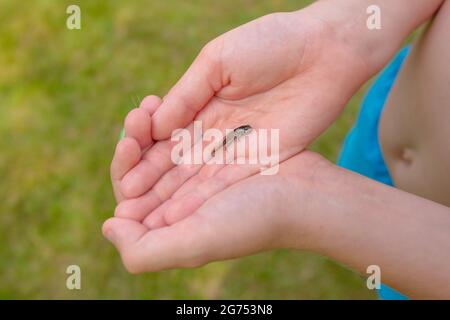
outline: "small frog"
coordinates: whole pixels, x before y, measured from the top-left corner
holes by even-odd
[[[241,137],[246,135],[250,133],[253,129],[250,125],[244,125],[237,128],[236,128],[225,137],[223,141],[221,146],[218,147],[211,152],[211,156],[214,157],[216,152],[221,148],[226,148],[233,143],[233,142]]]

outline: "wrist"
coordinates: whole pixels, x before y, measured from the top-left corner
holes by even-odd
[[[319,155],[306,151],[297,157],[296,165],[288,175],[289,182],[285,190],[287,197],[283,202],[283,206],[289,208],[287,215],[285,233],[286,240],[285,247],[296,249],[313,251],[325,255],[329,255],[329,249],[346,237],[359,229],[358,224],[364,223],[365,217],[360,214],[374,207],[378,207],[382,201],[378,195],[380,188],[379,184],[341,168],[324,159]]]
[[[326,246],[327,239],[333,232],[333,225],[328,225],[328,219],[331,214],[338,214],[339,208],[335,206],[339,203],[339,181],[344,170],[336,166],[318,154],[307,151],[303,151],[298,155],[286,161],[280,169],[282,191],[277,193],[283,196],[277,198],[279,217],[283,222],[280,233],[281,247],[302,250],[320,251],[321,247]]]
[[[402,44],[403,40],[416,28],[432,16],[444,0],[432,0],[428,1],[414,0],[320,0],[305,9],[308,15],[316,18],[328,25],[330,32],[334,33],[335,40],[349,47],[351,51],[363,61],[367,68],[367,79],[380,70],[392,57]],[[368,28],[368,19],[379,13],[380,28]],[[379,8],[379,12],[368,11],[368,7]]]

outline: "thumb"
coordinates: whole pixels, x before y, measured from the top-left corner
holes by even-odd
[[[148,232],[148,228],[136,221],[128,219],[115,217],[109,219],[103,224],[102,231],[103,235],[116,247],[120,254],[123,262],[127,270],[131,273],[136,273],[133,262],[130,260],[129,253],[134,251],[132,251],[134,244]]]
[[[209,261],[208,254],[212,250],[214,239],[213,235],[205,222],[194,216],[192,216],[174,225],[149,231],[145,226],[138,222],[132,220],[120,218],[111,218],[104,223],[103,228],[103,234],[115,245],[121,256],[124,265],[128,272],[135,274],[145,272],[151,272],[182,267],[193,267],[201,265]]]
[[[195,117],[198,112],[203,108],[214,95],[218,91],[222,88],[221,54],[222,42],[218,38],[205,46],[201,51],[192,64],[181,78],[163,99],[163,102],[153,116],[152,127],[152,135],[154,139],[159,140],[169,138],[173,130],[187,126]]]

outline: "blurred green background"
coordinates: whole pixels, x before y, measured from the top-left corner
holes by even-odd
[[[363,278],[327,259],[312,254],[280,250],[232,261],[215,263],[193,270],[179,270],[134,276],[125,272],[115,249],[101,236],[101,223],[113,214],[114,202],[109,179],[109,166],[112,154],[124,117],[146,94],[164,95],[188,66],[199,50],[208,40],[238,25],[271,12],[296,10],[312,2],[295,0],[188,1],[184,0],[122,1],[104,0],[69,1],[57,0],[24,1],[1,0],[0,8],[0,177],[0,298],[135,298],[139,299],[174,298],[276,298],[375,298],[374,292],[367,289]],[[353,122],[361,97],[358,92],[338,121],[312,147],[334,162],[344,137]],[[82,290],[66,290],[66,266],[78,264],[82,271]],[[81,7],[82,30],[67,30],[66,25],[66,7],[74,3]]]

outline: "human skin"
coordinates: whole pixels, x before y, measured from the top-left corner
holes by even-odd
[[[278,174],[270,176],[256,175],[238,182],[219,194],[207,200],[195,213],[170,226],[149,231],[145,225],[132,219],[112,218],[104,224],[104,234],[119,250],[126,268],[131,273],[151,272],[174,268],[197,267],[212,261],[234,258],[276,248],[289,248],[313,251],[333,258],[363,273],[369,265],[377,265],[381,267],[383,281],[411,297],[420,298],[450,298],[450,256],[442,253],[450,252],[450,208],[381,184],[336,166],[314,153],[304,151],[282,163]],[[207,190],[209,181],[205,181],[199,190]]]
[[[432,23],[415,43],[405,62],[387,101],[380,122],[379,133],[383,154],[396,187],[450,207],[450,145],[448,141],[450,134],[450,110],[449,106],[450,96],[450,70],[449,66],[450,48],[449,34],[450,26],[450,1],[445,1]]]
[[[433,13],[441,1],[378,1],[383,10],[384,28],[374,34],[366,28],[366,7],[374,2],[362,1],[324,0],[297,12],[268,15],[228,32],[207,44],[187,72],[166,96],[154,117],[152,132],[155,139],[167,138],[173,130],[185,126],[192,131],[192,120],[202,120],[204,128],[231,129],[248,123],[254,128],[276,128],[280,130],[280,162],[301,151],[326,129],[336,118],[354,92],[372,75],[386,63],[408,33]],[[118,217],[131,217],[142,221],[150,228],[155,228],[176,222],[200,206],[201,201],[187,210],[175,210],[182,206],[171,200],[195,189],[199,182],[206,177],[213,177],[220,171],[230,169],[219,166],[185,165],[175,166],[169,155],[174,143],[162,139],[146,151],[136,166],[122,177],[120,184],[119,198],[131,199],[120,204],[115,211]],[[232,176],[227,185],[259,172],[259,168],[254,165],[247,168]],[[132,123],[134,118],[149,117],[142,110],[136,109],[129,114],[127,121]],[[399,12],[407,4],[410,10],[398,16]],[[403,16],[402,24],[393,24]]]
[[[154,137],[162,138],[171,125],[188,124],[195,115],[194,103],[184,107],[181,97],[189,97],[187,83],[200,88],[203,83],[195,77],[201,73],[201,66],[212,66],[200,60],[212,61],[203,52],[188,72],[162,102],[156,97],[147,97],[139,109],[132,111],[125,124],[128,137],[118,143],[111,170],[115,193],[120,203],[116,210],[116,216],[105,223],[103,232],[118,248],[129,272],[157,271],[168,268],[197,266],[211,261],[241,256],[277,247],[287,247],[312,250],[325,254],[362,271],[370,264],[381,265],[383,272],[383,281],[413,297],[448,297],[448,257],[429,252],[448,252],[450,226],[448,208],[385,186],[337,168],[315,155],[301,151],[328,126],[357,87],[387,61],[406,34],[432,14],[441,1],[408,1],[408,12],[396,35],[391,29],[384,37],[345,33],[361,20],[357,14],[346,16],[339,23],[339,10],[327,15],[327,4],[339,1],[323,1],[296,17],[315,16],[327,26],[314,24],[315,36],[325,37],[316,43],[308,46],[311,63],[304,69],[279,85],[280,78],[275,77],[275,86],[261,92],[252,88],[240,106],[248,108],[252,120],[262,109],[252,109],[251,101],[273,103],[292,119],[296,119],[297,123],[286,122],[274,109],[265,111],[288,131],[298,130],[284,148],[300,155],[293,156],[287,151],[278,176],[254,176],[253,168],[227,166],[209,174],[198,174],[183,181],[178,178],[180,171],[170,174],[171,167],[164,167],[165,148],[170,149],[170,143],[164,140],[154,143],[148,132],[153,128]],[[209,109],[222,111],[221,116],[241,125],[244,118],[238,118],[241,112],[223,111],[233,104],[210,104],[215,98],[205,104],[200,97],[197,105],[206,114]],[[295,117],[298,104],[282,105],[287,97],[297,102],[304,101],[305,96],[292,93],[303,89],[311,95],[310,103],[301,104],[300,110],[306,117]],[[156,209],[148,209],[148,204],[157,207],[160,196],[152,193],[159,183],[163,190],[173,190],[165,196],[172,199]],[[383,6],[388,7],[387,13],[398,13],[400,0],[395,3],[380,1]],[[349,50],[349,40],[358,39],[363,45]],[[393,46],[380,45],[381,51],[374,43],[387,40]],[[162,121],[177,112],[181,113],[173,121]],[[325,47],[331,58],[320,54]],[[261,125],[271,127],[270,122],[261,121]],[[242,84],[239,94],[248,86]],[[316,95],[325,97],[316,101]],[[276,75],[285,73],[269,72]],[[257,62],[260,67],[263,59]]]

